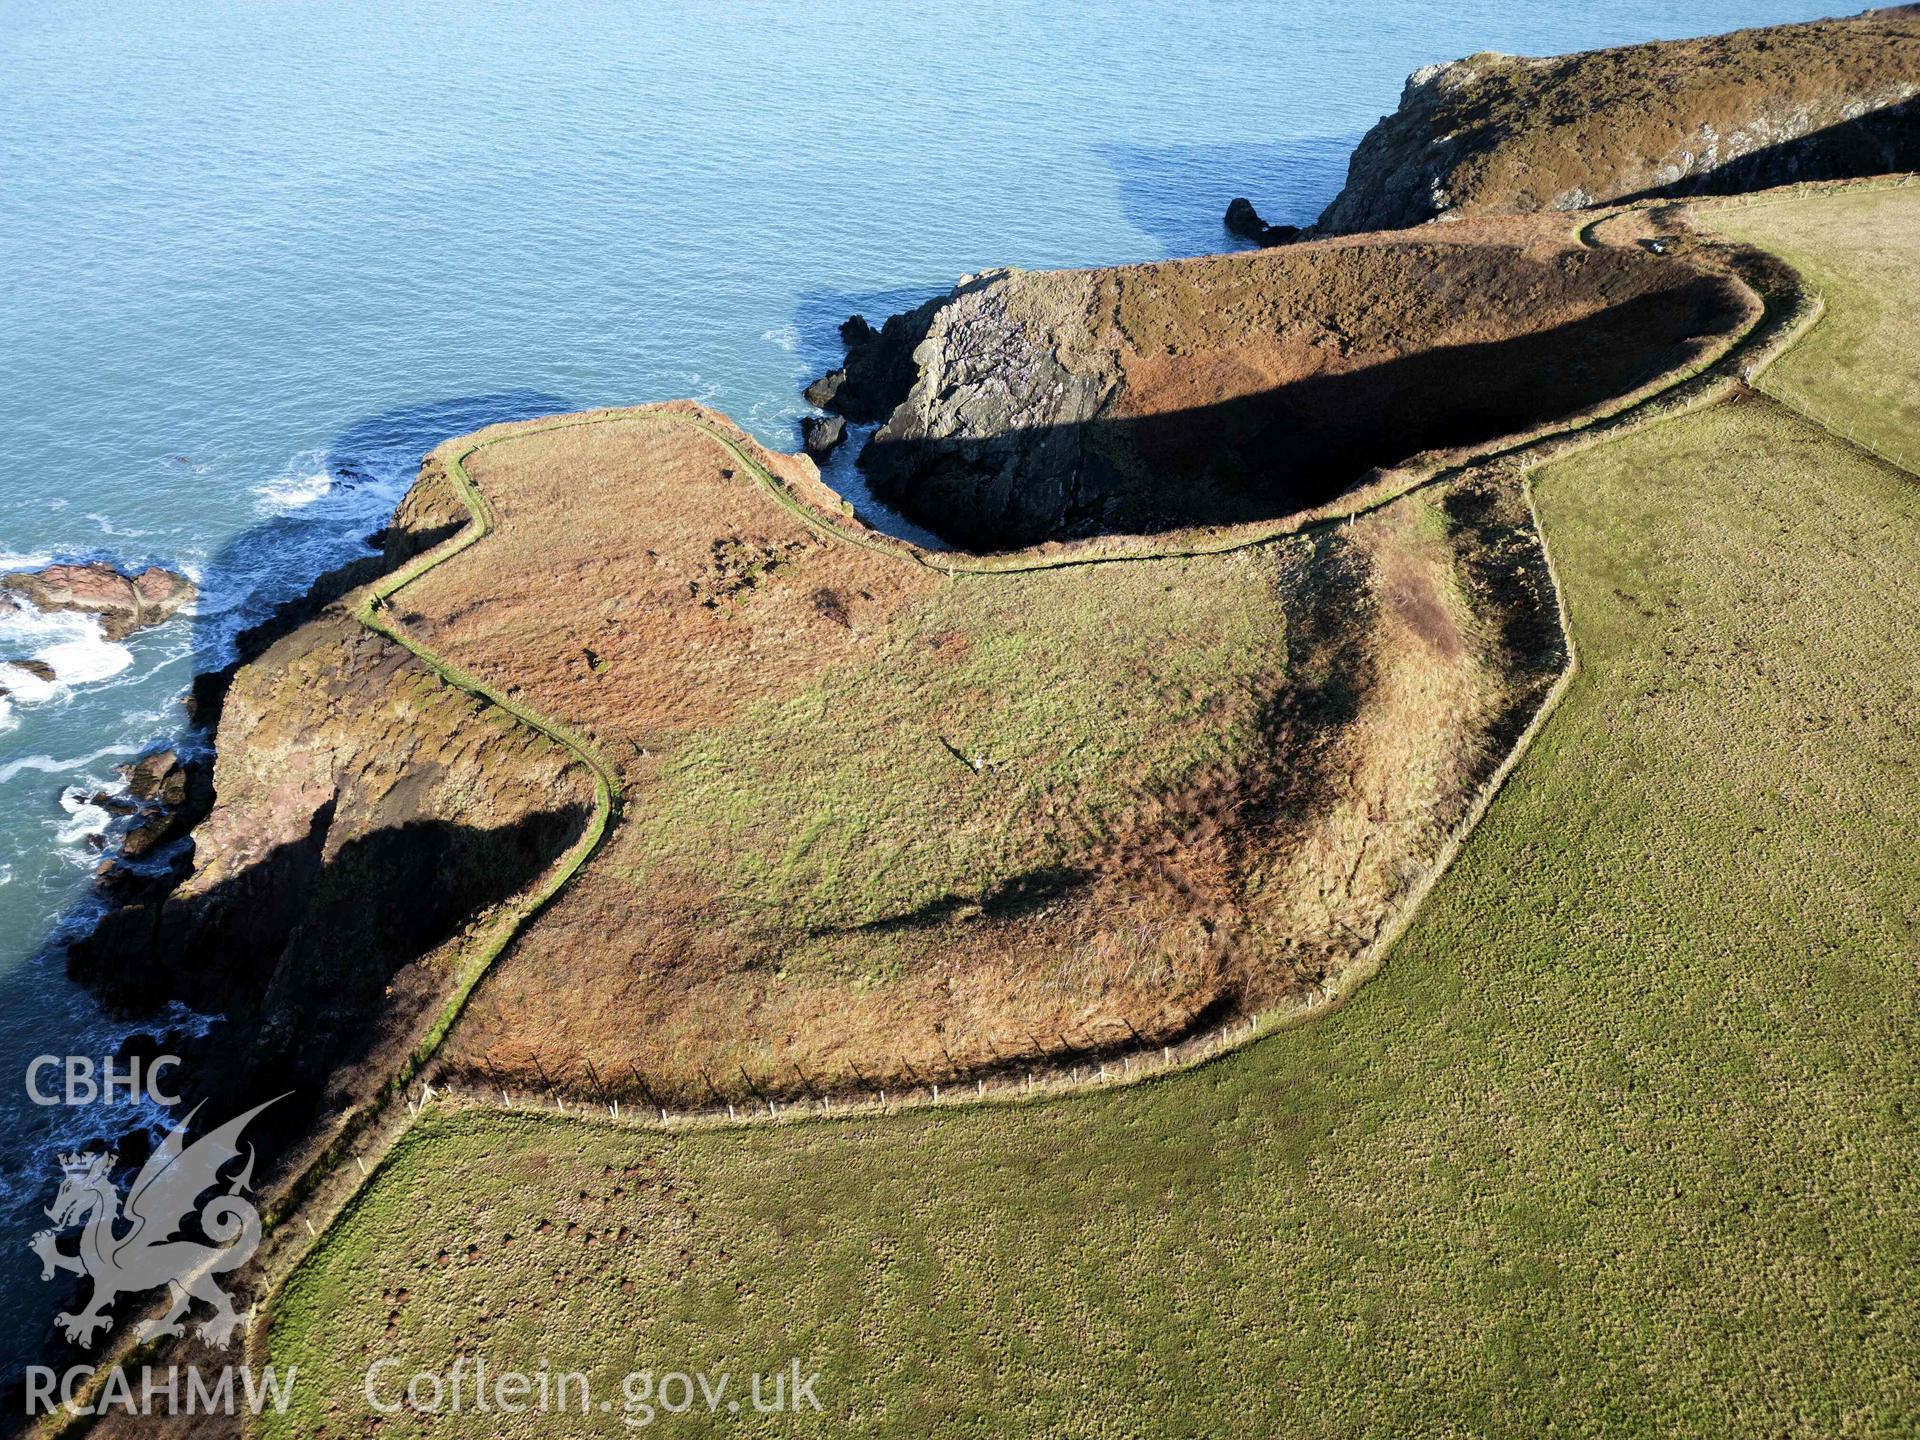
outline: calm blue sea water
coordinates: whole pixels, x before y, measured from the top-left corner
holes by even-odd
[[[63,678],[50,688],[0,673],[17,695],[0,703],[0,1178],[0,1281],[11,1299],[0,1327],[0,1369],[37,1341],[56,1305],[20,1245],[51,1189],[47,1147],[55,1134],[114,1134],[127,1117],[50,1115],[24,1103],[26,1056],[109,1046],[115,1029],[66,983],[46,944],[83,895],[103,814],[81,800],[113,780],[111,766],[180,728],[177,698],[192,669],[215,659],[234,627],[352,553],[405,487],[421,452],[446,435],[510,415],[690,395],[727,411],[772,445],[795,449],[800,385],[835,359],[834,325],[852,309],[878,317],[983,266],[1106,263],[1226,248],[1218,216],[1242,192],[1272,221],[1308,221],[1339,186],[1352,140],[1389,108],[1411,68],[1487,48],[1537,54],[1815,16],[1823,6],[1789,0],[1504,4],[1481,0],[1069,6],[1042,4],[767,5],[228,3],[45,5],[4,0],[0,24],[0,564],[58,556],[167,561],[202,577],[200,613],[115,648],[74,622],[0,618],[0,659],[50,654]]]

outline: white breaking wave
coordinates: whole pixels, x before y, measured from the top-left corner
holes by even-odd
[[[0,608],[0,683],[18,703],[35,704],[58,698],[64,688],[101,681],[123,672],[134,663],[132,652],[125,645],[108,640],[98,617],[70,612],[44,613],[24,604]],[[54,675],[52,682],[10,662],[33,660],[52,668]]]
[[[282,514],[307,507],[332,492],[335,477],[326,469],[323,453],[315,451],[298,456],[282,474],[253,489],[257,502],[256,508],[266,514]]]
[[[127,528],[117,525],[111,516],[95,512],[89,512],[86,518],[96,523],[102,533],[112,538],[129,539],[143,538],[153,534],[148,530]]]
[[[764,330],[760,338],[773,344],[782,350],[791,353],[797,351],[800,341],[800,337],[797,327],[791,324]]]
[[[62,846],[78,845],[92,836],[102,834],[112,819],[105,808],[91,802],[88,791],[79,787],[69,787],[60,795],[60,804],[68,818],[57,830],[56,837]]]
[[[95,624],[96,633],[47,646],[37,652],[35,657],[52,666],[59,683],[71,686],[96,682],[120,673],[133,665],[133,655],[126,646],[106,639]]]
[[[60,685],[55,681],[49,681],[30,671],[13,664],[0,664],[0,688],[4,688],[10,697],[20,702],[29,704],[40,703],[53,698],[60,692]]]
[[[138,754],[139,747],[132,745],[116,745],[103,748],[84,756],[71,759],[61,759],[45,755],[30,755],[0,765],[0,785],[28,771],[51,774],[77,772],[101,760]]]

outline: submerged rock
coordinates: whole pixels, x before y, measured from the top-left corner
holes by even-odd
[[[105,561],[80,564],[53,564],[36,571],[21,571],[0,575],[0,588],[16,594],[44,612],[76,612],[98,616],[109,639],[120,640],[138,629],[162,623],[194,598],[197,590],[186,576],[153,565],[131,576]]]

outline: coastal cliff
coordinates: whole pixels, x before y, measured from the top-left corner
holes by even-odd
[[[434,452],[373,557],[329,581],[204,693],[219,760],[186,878],[128,894],[73,956],[74,969],[129,1009],[177,997],[227,1016],[232,1065],[339,1097],[407,1045],[449,992],[455,941],[485,912],[523,893],[602,818],[606,841],[482,978],[437,1059],[447,1073],[544,1087],[552,1077],[684,1105],[963,1075],[1183,1035],[1224,1014],[1321,984],[1383,928],[1564,661],[1532,518],[1508,473],[1440,474],[1474,456],[1623,405],[1707,364],[1759,317],[1755,294],[1673,236],[1587,244],[1567,217],[1544,214],[1094,271],[987,271],[880,327],[849,322],[847,364],[807,392],[851,420],[882,420],[860,458],[876,495],[960,545],[985,552],[1049,546],[1019,565],[959,564],[864,531],[803,458],[767,452],[719,415],[680,403],[495,427]],[[470,523],[448,466],[458,452],[497,522],[482,546],[398,591],[390,617],[412,652],[355,617],[363,587]],[[1441,478],[1331,534],[1297,534],[1301,518],[1404,464]],[[586,742],[575,751],[509,714],[523,704]],[[1104,566],[1093,553],[1101,536],[1127,536],[1136,565]],[[587,754],[620,801],[600,817]],[[422,652],[491,687],[492,705]]]
[[[1743,305],[1724,279],[1642,250],[1579,248],[1560,222],[1513,221],[1412,236],[1304,244],[1227,256],[1065,272],[996,271],[967,279],[928,312],[909,389],[859,458],[877,496],[956,545],[982,552],[1105,533],[1148,533],[1276,518],[1323,503],[1376,468],[1520,431],[1631,391],[1722,332]]]
[[[1368,131],[1351,158],[1346,185],[1317,222],[1316,233],[1339,234],[1411,226],[1437,219],[1572,209],[1651,194],[1732,193],[1799,181],[1886,173],[1920,166],[1920,6],[1866,12],[1853,18],[1741,31],[1699,39],[1644,44],[1543,59],[1487,53],[1417,71],[1409,78],[1397,110]]]
[[[528,885],[578,835],[591,808],[592,781],[557,747],[439,678],[406,650],[363,626],[346,608],[358,588],[460,527],[466,516],[441,473],[429,468],[384,534],[384,553],[322,580],[306,603],[243,642],[246,662],[197,686],[199,712],[214,728],[213,800],[195,807],[191,859],[145,877],[117,868],[107,891],[120,901],[70,954],[70,968],[118,1007],[136,1015],[172,998],[222,1017],[195,1066],[199,1081],[295,1087],[302,1107],[338,1102],[353,1087],[352,1069],[402,1041],[445,989],[447,965],[437,950],[478,915]]]

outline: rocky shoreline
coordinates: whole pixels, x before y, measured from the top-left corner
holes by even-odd
[[[1098,534],[1225,526],[1303,506],[1423,447],[1485,439],[1628,390],[1727,318],[1715,283],[1650,251],[1585,252],[1521,228],[1478,235],[1469,214],[1562,209],[1649,182],[1689,184],[1757,151],[1759,136],[1800,138],[1868,98],[1905,95],[1859,112],[1896,125],[1911,94],[1881,72],[1913,54],[1900,39],[1862,81],[1782,128],[1743,127],[1705,168],[1693,153],[1677,175],[1656,142],[1553,194],[1499,188],[1497,156],[1518,143],[1508,129],[1447,140],[1485,85],[1521,97],[1546,63],[1481,57],[1413,77],[1401,106],[1356,151],[1348,185],[1310,233],[1267,224],[1247,201],[1229,207],[1229,231],[1265,247],[1257,254],[1047,274],[988,270],[877,326],[856,315],[841,327],[845,361],[807,387],[806,453],[824,462],[855,425],[878,427],[858,457],[877,497],[957,543],[990,552]],[[198,1092],[301,1085],[310,1101],[279,1116],[284,1147],[310,1142],[325,1118],[376,1083],[446,982],[428,957],[568,847],[583,821],[576,774],[351,620],[335,602],[457,530],[466,517],[442,467],[429,463],[382,536],[382,551],[330,575],[240,642],[233,666],[195,680],[191,710],[218,758],[168,748],[130,766],[124,839],[96,876],[106,917],[70,950],[71,973],[130,1015],[178,998],[228,1015],[226,1027],[196,1050]],[[193,598],[191,582],[165,571],[59,566],[0,577],[0,588],[40,607],[96,615],[110,638],[165,620]],[[1430,311],[1391,317],[1402,333],[1367,330],[1376,297],[1395,287],[1421,292]],[[1340,246],[1327,236],[1436,219],[1459,221],[1429,243],[1391,235]],[[1537,316],[1563,301],[1558,330],[1515,331],[1522,306]],[[1447,429],[1466,389],[1477,429]],[[1491,385],[1500,375],[1524,376],[1532,393],[1521,398]],[[1582,365],[1558,372],[1554,357],[1578,345]],[[1829,145],[1815,159],[1883,152]],[[600,671],[587,648],[583,685]]]

